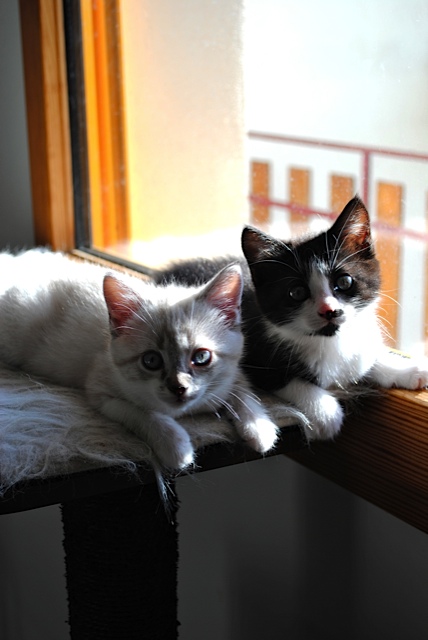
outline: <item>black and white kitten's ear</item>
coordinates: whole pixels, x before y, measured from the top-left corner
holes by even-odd
[[[374,255],[374,247],[371,234],[369,214],[362,200],[356,195],[344,208],[328,232],[333,239],[335,245],[343,246],[350,252],[358,252],[360,255],[365,253],[370,255]]]
[[[206,284],[197,297],[203,298],[205,302],[222,312],[226,320],[228,326],[234,327],[240,323],[241,313],[241,303],[243,288],[243,277],[241,267],[237,264],[231,264],[223,269]]]
[[[290,251],[290,247],[285,243],[251,226],[246,226],[243,231],[241,239],[242,249],[250,269],[253,281],[256,287],[261,286],[267,281],[272,281],[275,277],[278,258],[282,263]]]
[[[133,290],[120,280],[112,275],[108,274],[104,277],[103,286],[103,291],[109,315],[111,328],[113,335],[117,336],[126,332],[129,328],[128,321],[138,310],[141,305],[141,298]]]
[[[250,226],[246,226],[243,230],[241,239],[242,249],[249,265],[259,262],[268,258],[276,253],[279,243],[283,247],[283,243],[268,235],[254,227]]]

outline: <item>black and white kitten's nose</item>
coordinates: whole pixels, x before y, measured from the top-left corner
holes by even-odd
[[[330,321],[336,318],[343,316],[344,312],[344,310],[339,308],[340,309],[330,309],[320,312],[319,311],[319,315],[329,321]]]

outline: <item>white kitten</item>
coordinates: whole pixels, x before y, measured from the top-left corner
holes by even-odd
[[[174,285],[162,287],[135,278],[109,273],[97,266],[73,261],[60,254],[33,250],[16,256],[0,253],[0,361],[62,385],[84,388],[90,404],[109,418],[121,423],[146,441],[166,468],[184,468],[194,461],[194,450],[188,434],[179,422],[181,416],[225,410],[234,423],[240,436],[257,451],[264,453],[275,444],[277,429],[252,393],[239,367],[243,343],[240,327],[240,306],[242,291],[242,275],[239,265],[227,266],[205,285],[192,288]]]

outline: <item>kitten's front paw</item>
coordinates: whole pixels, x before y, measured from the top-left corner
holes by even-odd
[[[394,386],[400,387],[405,389],[416,390],[422,390],[428,386],[428,370],[423,366],[416,364],[411,367],[410,366],[408,370],[401,372],[401,376],[397,376],[397,380]]]
[[[335,437],[339,432],[341,428],[344,416],[344,412],[339,402],[333,394],[323,388],[302,379],[295,378],[284,387],[276,391],[275,395],[295,406],[304,416],[307,420],[301,425],[308,440],[321,439],[330,439]]]
[[[386,351],[378,358],[368,376],[375,383],[385,388],[399,388],[413,390],[420,390],[428,387],[428,358],[415,359],[406,357],[398,353]]]
[[[183,433],[175,433],[173,438],[165,438],[161,446],[156,449],[156,453],[162,465],[168,468],[176,470],[181,470],[193,464],[195,453],[190,438],[187,433],[183,430]]]
[[[246,443],[257,452],[262,454],[272,449],[276,442],[278,437],[278,430],[275,424],[268,417],[258,417],[252,423],[247,423],[243,429],[241,434]]]
[[[344,412],[340,404],[335,397],[326,393],[318,399],[315,407],[311,407],[311,410],[306,410],[302,407],[309,421],[309,426],[303,427],[308,440],[321,439],[332,439],[339,433],[343,422]]]

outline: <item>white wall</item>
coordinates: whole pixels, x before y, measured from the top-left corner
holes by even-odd
[[[377,640],[423,640],[428,626],[428,613],[426,605],[426,579],[428,568],[428,536],[420,532],[283,457],[279,457],[179,480],[181,543],[179,573],[180,616],[183,640]]]
[[[246,118],[248,126],[256,130],[367,145],[378,145],[426,152],[426,137],[419,134],[427,129],[426,106],[428,100],[428,77],[425,73],[428,50],[427,32],[428,6],[424,0],[352,0],[345,2],[338,0],[263,0],[245,0],[246,12],[245,34],[246,50]]]
[[[62,531],[59,507],[51,507],[40,510],[0,517],[0,639],[8,640],[66,640],[69,636],[67,623],[67,612],[62,543]],[[18,0],[1,0],[0,5],[0,241],[0,248],[32,246],[34,242],[33,231],[26,123],[19,20]]]
[[[31,213],[31,200],[27,151],[28,147],[26,129],[22,59],[20,42],[18,2],[14,0],[3,0],[0,4],[0,111],[1,118],[0,139],[0,245],[12,247],[30,246],[34,243]]]
[[[179,591],[182,640],[284,640],[379,640],[422,640],[428,627],[428,610],[426,606],[426,577],[428,573],[428,537],[282,457],[178,480],[178,490],[181,501]],[[53,507],[28,513],[0,517],[0,636],[2,640],[65,640],[69,635],[64,620],[66,616],[59,511]],[[20,60],[17,0],[1,0],[0,5],[0,116],[1,120],[0,153],[0,242],[2,246],[32,243],[32,233],[26,140]]]

